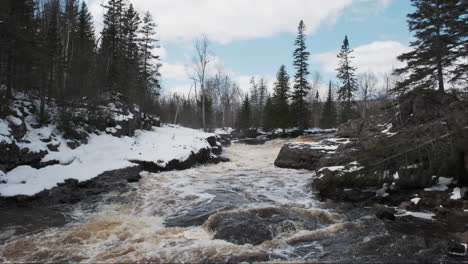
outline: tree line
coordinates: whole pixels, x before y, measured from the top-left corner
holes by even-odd
[[[196,128],[236,127],[241,129],[262,128],[266,130],[296,127],[302,130],[312,127],[330,128],[357,117],[367,117],[378,112],[396,97],[413,89],[437,89],[443,92],[448,84],[466,89],[468,67],[467,58],[467,0],[411,0],[416,11],[408,15],[409,30],[414,34],[414,40],[410,44],[413,50],[398,57],[406,65],[387,74],[380,81],[373,72],[359,74],[353,63],[354,58],[349,39],[345,36],[338,54],[339,62],[336,79],[328,81],[327,94],[320,94],[319,85],[325,82],[317,71],[311,73],[306,42],[306,26],[303,20],[299,23],[292,56],[294,73],[291,78],[284,65],[279,67],[273,87],[263,78],[253,76],[248,87],[240,87],[221,65],[214,65],[209,52],[209,41],[206,36],[196,42],[193,63],[189,75],[192,85],[188,93],[160,97],[160,60],[154,51],[159,47],[155,24],[150,13],[139,14],[128,0],[107,0],[103,6],[105,12],[102,31],[96,35],[91,15],[85,3],[78,0],[3,0],[0,12],[0,68],[1,100],[8,101],[14,90],[39,96],[41,103],[41,117],[47,118],[47,105],[56,104],[65,110],[79,103],[100,101],[110,93],[119,93],[129,103],[140,105],[142,111],[159,115],[163,122],[174,123]]]
[[[40,96],[41,105],[40,114],[42,120],[47,118],[47,106],[56,105],[65,111],[77,104],[95,102],[111,93],[120,93],[126,102],[138,104],[147,112],[154,112],[157,108],[157,97],[160,89],[159,58],[153,54],[158,45],[155,23],[149,11],[142,15],[136,12],[132,4],[123,0],[108,0],[103,6],[105,12],[102,31],[97,38],[91,15],[85,2],[78,0],[2,0],[2,7],[0,11],[0,83],[4,85],[4,100],[11,99],[13,90]]]

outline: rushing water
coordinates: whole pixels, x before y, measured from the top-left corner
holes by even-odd
[[[123,194],[107,194],[98,205],[81,204],[75,207],[68,217],[73,220],[64,227],[52,228],[36,233],[11,237],[0,246],[0,261],[17,262],[139,262],[174,263],[215,262],[294,261],[321,260],[344,261],[354,260],[344,248],[351,243],[360,242],[361,247],[372,252],[372,246],[389,235],[382,222],[358,211],[354,221],[333,211],[328,211],[325,205],[316,200],[309,186],[314,175],[309,171],[281,169],[274,167],[273,163],[285,140],[269,141],[263,146],[234,145],[226,149],[224,155],[230,158],[232,162],[202,166],[187,170],[144,175],[133,191]],[[235,230],[227,229],[228,237],[247,239],[254,237],[257,231],[270,237],[251,244],[227,242],[233,239],[216,239],[216,232],[223,221],[241,221],[254,215],[258,217]],[[378,257],[363,259],[371,262],[382,261],[382,253],[375,253]],[[283,214],[284,219],[278,222],[269,222],[279,214]],[[263,214],[266,223],[256,222]],[[369,235],[362,232],[369,229]]]

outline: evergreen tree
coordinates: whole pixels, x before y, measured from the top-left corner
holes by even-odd
[[[293,65],[296,70],[296,73],[294,77],[295,81],[293,95],[292,97],[293,101],[293,106],[295,114],[295,120],[301,131],[307,126],[308,115],[308,111],[305,99],[310,89],[311,89],[308,83],[307,78],[310,73],[308,69],[308,59],[310,54],[306,49],[306,43],[305,45],[306,38],[305,33],[306,27],[303,21],[301,20],[298,27],[298,35],[295,41],[296,48],[293,55],[294,59]]]
[[[398,57],[399,60],[407,63],[407,66],[400,68],[395,71],[398,74],[407,74],[403,81],[397,83],[396,91],[401,92],[407,91],[410,87],[415,88],[428,88],[433,87],[437,82],[439,91],[444,91],[444,77],[448,72],[448,68],[453,67],[451,71],[453,75],[451,81],[454,82],[466,76],[467,62],[466,64],[466,46],[467,34],[466,27],[467,23],[466,10],[467,5],[465,0],[449,0],[445,1],[437,0],[412,0],[412,4],[416,9],[416,11],[408,15],[408,22],[410,31],[413,32],[416,40],[411,42],[412,51],[403,54]],[[457,60],[461,58],[465,58],[463,62],[456,67]]]
[[[119,82],[125,67],[122,59],[123,41],[123,21],[125,9],[124,0],[109,0],[107,4],[102,6],[106,9],[104,16],[104,26],[101,35],[102,38],[100,50],[100,63],[99,67],[103,72],[98,76],[103,76],[103,82],[102,84],[104,88],[109,91],[120,91]]]
[[[157,93],[161,86],[159,78],[160,76],[160,69],[161,65],[159,56],[153,55],[154,48],[159,48],[159,41],[156,37],[156,32],[155,30],[156,26],[150,13],[148,11],[144,16],[140,33],[142,37],[140,41],[141,61],[141,77],[147,90],[155,91]]]
[[[270,131],[273,127],[274,129],[274,122],[275,114],[274,110],[273,99],[269,96],[267,96],[267,97],[263,113],[263,129],[266,131]]]
[[[328,95],[327,100],[323,107],[323,110],[320,123],[321,123],[321,127],[326,129],[328,128],[332,128],[336,125],[336,121],[337,115],[336,108],[333,100],[332,89],[332,85],[330,80]]]
[[[354,51],[350,49],[349,42],[347,36],[345,36],[341,50],[338,56],[340,60],[337,78],[341,81],[341,86],[338,91],[338,98],[342,103],[340,119],[340,122],[345,122],[354,117],[353,110],[352,108],[354,95],[358,88],[355,72],[356,68],[351,65],[351,59],[353,58],[351,54]]]
[[[290,78],[286,71],[285,65],[282,65],[279,70],[277,74],[277,80],[275,84],[273,99],[274,116],[273,125],[274,128],[282,128],[284,132],[284,130],[290,126],[291,122],[290,118],[290,114],[288,100],[290,96],[290,89],[289,80]]]
[[[71,64],[71,95],[82,96],[86,95],[90,96],[95,94],[96,92],[93,88],[93,75],[95,68],[95,45],[94,30],[91,15],[85,2],[83,1],[80,8],[78,16],[77,29],[73,43],[73,52]]]
[[[238,126],[241,129],[249,129],[251,125],[251,107],[250,100],[248,95],[246,95],[243,101],[242,106],[239,117]]]
[[[36,34],[37,30],[37,26],[34,14],[36,6],[34,0],[2,0],[0,11],[0,39],[0,84],[5,84],[7,89],[5,97],[8,99],[11,98],[13,89],[23,90],[33,86],[34,77],[31,73],[38,56],[34,56],[37,51]]]

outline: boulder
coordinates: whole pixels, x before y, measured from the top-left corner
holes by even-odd
[[[377,217],[381,219],[385,219],[393,221],[397,220],[396,219],[395,215],[396,211],[395,209],[387,207],[383,205],[378,204],[373,207],[374,212]]]
[[[42,159],[47,155],[47,151],[33,152],[26,148],[21,149],[15,144],[7,144],[4,142],[0,144],[0,168],[6,171],[9,171],[17,167],[17,166],[28,165],[35,167],[38,167]]]
[[[283,146],[274,164],[278,167],[283,168],[304,169],[315,170],[320,167],[319,163],[321,159],[325,157],[329,151],[327,150],[327,146],[319,147],[308,144],[302,143],[291,143]]]
[[[356,120],[351,120],[341,125],[338,129],[337,135],[338,137],[351,138],[358,138],[360,135],[362,131],[364,125],[364,121],[360,119],[354,119]]]
[[[314,230],[322,228],[336,222],[333,217],[328,213],[323,211],[276,207],[268,207],[266,208],[261,208],[238,210],[234,210],[216,213],[210,217],[204,225],[209,230],[213,232],[215,239],[221,239],[235,244],[242,245],[247,244],[258,245],[266,241],[271,240],[281,233],[293,233],[302,230]]]
[[[242,139],[238,140],[238,143],[250,145],[262,145],[266,143],[266,139],[262,138],[244,138],[246,139]]]

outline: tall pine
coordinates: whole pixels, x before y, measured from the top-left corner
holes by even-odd
[[[305,99],[311,87],[309,86],[307,78],[310,73],[308,69],[309,65],[308,63],[308,59],[311,53],[307,52],[305,41],[306,39],[305,33],[306,27],[303,21],[301,20],[298,27],[298,34],[295,43],[296,48],[293,55],[294,59],[293,65],[296,70],[296,74],[294,76],[294,89],[292,97],[293,101],[293,107],[295,115],[295,120],[301,131],[307,126],[308,114],[307,104]]]
[[[277,74],[277,79],[275,83],[273,98],[272,100],[274,116],[273,125],[274,128],[280,128],[284,130],[290,127],[291,123],[291,118],[289,106],[288,102],[290,95],[290,86],[289,82],[290,78],[286,70],[286,66],[282,65],[279,70]]]
[[[466,45],[467,37],[466,24],[467,26],[466,9],[467,5],[465,0],[412,0],[412,4],[416,10],[412,13],[408,15],[408,23],[410,31],[414,33],[415,40],[410,43],[412,51],[403,54],[398,57],[399,60],[408,63],[405,67],[396,70],[396,74],[405,74],[403,81],[398,82],[395,90],[399,92],[404,92],[412,88],[429,88],[433,87],[437,84],[438,90],[443,92],[445,89],[446,76],[450,70],[453,74],[450,81],[454,82],[466,76]],[[459,59],[462,59],[461,66],[454,67]]]
[[[332,85],[330,80],[329,86],[328,95],[326,102],[323,107],[323,110],[322,115],[320,120],[320,124],[321,128],[326,128],[324,129],[332,128],[336,126],[336,122],[337,114],[335,104],[333,100],[332,89]]]
[[[341,85],[338,91],[338,98],[342,103],[340,115],[340,122],[345,122],[354,117],[353,108],[352,109],[354,96],[358,88],[358,86],[355,72],[356,68],[351,65],[351,59],[354,58],[351,54],[354,51],[350,49],[349,41],[347,36],[345,36],[341,50],[337,57],[339,58],[339,65],[337,77],[341,83]]]

